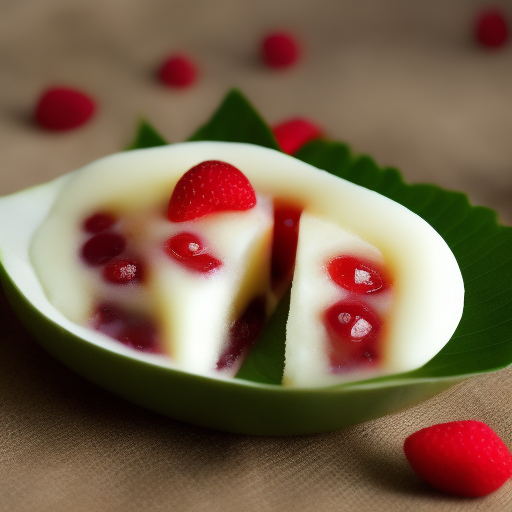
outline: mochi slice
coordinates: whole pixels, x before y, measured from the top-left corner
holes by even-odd
[[[448,279],[443,278],[453,265],[452,255],[440,244],[436,243],[422,256],[413,250],[415,239],[405,240],[401,248],[402,256],[400,265],[391,257],[383,255],[380,250],[358,236],[325,217],[303,212],[300,223],[297,253],[286,336],[286,359],[283,384],[292,386],[313,387],[333,384],[411,370],[423,365],[436,354],[449,339],[453,331],[453,317],[457,318],[459,303],[451,298],[458,298],[460,289]],[[329,272],[329,263],[341,256],[351,257],[366,263],[354,275],[355,283],[371,280],[370,273],[363,268],[383,268],[389,279],[388,285],[376,293],[365,293],[347,289],[335,282]],[[336,344],[343,343],[356,347],[364,342],[366,335],[371,340],[370,349],[354,353],[358,355],[341,362],[334,353]],[[350,341],[342,340],[332,333],[329,320],[342,324],[351,321]],[[351,320],[347,311],[353,312]],[[372,329],[379,332],[373,336]]]
[[[171,358],[180,369],[194,373],[207,374],[220,370],[232,376],[241,363],[240,354],[234,353],[223,362],[219,360],[223,354],[236,349],[230,346],[230,329],[254,300],[260,300],[264,320],[268,292],[270,288],[270,262],[273,220],[272,202],[267,198],[259,197],[256,206],[249,210],[241,212],[227,212],[211,214],[197,220],[178,223],[168,223],[165,232],[169,238],[185,233],[195,234],[204,245],[205,252],[219,262],[219,267],[210,272],[203,272],[187,267],[161,250],[152,264],[152,279],[149,285],[155,294],[156,313],[161,322]],[[160,246],[166,244],[162,239]]]

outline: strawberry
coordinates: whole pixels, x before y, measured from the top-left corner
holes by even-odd
[[[484,496],[500,488],[512,475],[512,457],[507,447],[495,432],[484,423],[472,420],[465,420],[434,425],[423,429],[409,436],[404,442],[404,452],[412,468],[421,479],[440,491],[466,497]]]
[[[319,127],[307,119],[301,118],[293,118],[275,125],[273,128],[273,132],[282,151],[290,155],[296,153],[303,145],[312,140],[322,137],[323,133]]]
[[[235,211],[248,210],[256,205],[256,196],[253,188],[249,181],[243,173],[232,165],[224,162],[211,160],[203,162],[193,167],[182,176],[176,185],[170,200],[168,210],[168,219],[174,222],[182,222],[197,219],[210,213],[222,211]]]
[[[92,98],[80,91],[65,87],[54,87],[45,90],[38,100],[34,114],[35,120],[39,126],[54,131],[63,131],[76,128],[86,123],[94,114],[96,107],[95,103]]]

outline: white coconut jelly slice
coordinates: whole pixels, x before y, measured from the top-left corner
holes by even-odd
[[[221,262],[221,266],[213,272],[204,274],[187,268],[171,260],[161,251],[157,251],[152,266],[150,286],[153,290],[157,315],[161,322],[165,338],[169,345],[169,352],[175,363],[182,369],[194,373],[205,374],[214,372],[221,355],[228,347],[230,326],[241,316],[254,297],[261,297],[265,303],[270,286],[270,261],[273,221],[272,203],[268,198],[258,197],[256,206],[247,211],[214,213],[197,220],[178,223],[161,223],[161,233],[168,237],[185,232],[197,234],[208,248],[208,252]],[[222,369],[232,376],[242,361],[238,360],[236,365]],[[161,240],[158,245],[162,246],[165,241]]]
[[[423,365],[448,342],[461,318],[464,292],[462,279],[456,260],[444,241],[425,221],[402,206],[378,194],[330,175],[294,158],[272,150],[247,144],[212,142],[193,142],[117,154],[95,161],[54,184],[55,197],[47,206],[50,211],[46,219],[32,218],[25,229],[37,232],[31,237],[30,260],[25,263],[34,268],[47,296],[69,318],[79,324],[89,313],[96,293],[77,253],[80,237],[78,226],[92,212],[108,208],[116,212],[152,212],[166,204],[177,181],[189,169],[205,160],[220,160],[232,164],[245,174],[259,196],[279,199],[304,206],[304,213],[327,220],[376,249],[392,272],[394,281],[392,317],[393,335],[388,338],[386,352],[392,354],[378,372],[386,374]],[[149,283],[167,280],[177,283],[175,294],[185,293],[185,281],[160,271],[159,257],[154,256]],[[152,285],[150,296],[141,307],[155,312],[165,308],[165,303],[176,299],[162,298],[162,285]],[[126,354],[126,350],[94,331],[79,327],[82,337]],[[213,358],[183,349],[181,357],[200,372]],[[331,382],[332,375],[325,376],[316,371],[315,377],[301,384],[287,378],[288,384],[315,386]],[[308,343],[300,332],[287,337],[286,345]],[[40,294],[32,302],[48,313],[53,309]],[[170,346],[184,346],[188,340],[169,340]],[[233,291],[248,279],[252,271],[231,287]],[[198,307],[205,308],[204,317],[210,317],[206,304],[198,299]],[[258,242],[254,242],[248,252],[258,254]],[[301,277],[309,275],[301,271],[294,278],[294,287]],[[262,223],[261,241],[269,230]],[[164,361],[157,364],[176,365],[176,360]],[[29,298],[32,292],[24,287],[23,291]],[[147,357],[132,350],[134,357]],[[166,331],[172,332],[171,319]],[[217,250],[224,251],[221,242]]]

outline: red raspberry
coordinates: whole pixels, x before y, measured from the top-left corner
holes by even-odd
[[[286,32],[276,32],[267,35],[262,42],[262,57],[264,62],[268,67],[275,68],[286,68],[292,66],[297,62],[300,56],[300,49],[299,44],[295,37],[291,34]]]
[[[50,130],[59,131],[74,129],[86,123],[94,114],[96,107],[94,101],[88,96],[82,92],[70,88],[62,87],[55,87],[46,90],[40,97],[36,106],[34,117],[36,122],[42,127]]]
[[[497,48],[503,45],[506,41],[508,37],[508,28],[507,23],[502,13],[499,10],[491,9],[481,12],[477,18],[475,26],[475,36],[477,41],[483,46],[489,48]]]
[[[304,118],[292,118],[275,125],[272,129],[277,141],[283,152],[291,155],[296,153],[303,145],[312,140],[322,137],[323,133],[322,129],[310,121]]]
[[[404,452],[412,468],[419,477],[440,491],[466,497],[484,496],[498,489],[512,476],[512,457],[506,445],[490,427],[480,421],[468,420],[435,425],[423,429],[409,436],[404,442]]]
[[[168,210],[168,218],[173,222],[182,222],[196,219],[213,212],[224,211],[233,211],[248,210],[256,205],[256,196],[253,188],[249,181],[243,173],[231,164],[219,161],[205,161],[193,167],[182,176],[176,185],[171,197]]]
[[[160,67],[158,74],[160,81],[167,86],[175,88],[186,88],[191,86],[195,83],[197,76],[196,66],[190,58],[181,54],[176,54],[167,58]]]

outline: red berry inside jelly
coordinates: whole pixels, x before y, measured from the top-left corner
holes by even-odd
[[[83,226],[83,230],[87,232],[92,234],[96,234],[106,230],[112,227],[116,223],[117,219],[115,215],[107,212],[98,212],[85,219]]]
[[[251,302],[239,319],[234,322],[229,331],[229,337],[226,350],[221,355],[216,365],[216,369],[220,370],[232,367],[240,357],[244,356],[257,341],[263,329],[266,317],[265,306],[265,299],[262,297],[255,297]]]
[[[368,306],[359,302],[340,301],[329,307],[325,313],[324,323],[330,339],[330,362],[334,371],[343,371],[367,363],[375,364],[380,360],[379,336],[383,323],[377,314]]]
[[[164,245],[164,249],[167,254],[176,261],[187,268],[187,269],[203,273],[209,273],[218,269],[223,263],[211,255],[207,253],[205,246],[201,239],[195,234],[188,232],[181,232],[168,239]]]
[[[280,285],[285,281],[291,277],[295,263],[299,229],[299,223],[302,209],[295,206],[287,205],[280,205],[276,204],[274,211],[274,226],[272,246],[271,276],[273,288]]]
[[[110,261],[105,267],[104,270],[103,275],[106,280],[114,284],[125,284],[139,282],[142,280],[143,272],[143,268],[141,262],[132,258],[119,258]]]
[[[88,240],[82,247],[82,255],[84,259],[89,265],[98,266],[109,262],[113,258],[121,254],[126,246],[126,240],[122,235],[108,232],[103,232],[95,235]]]
[[[98,306],[94,314],[93,323],[95,329],[113,338],[130,347],[141,351],[148,352],[160,353],[158,331],[153,321],[149,318],[140,314],[133,314],[114,304],[110,303],[103,303]]]
[[[383,269],[378,268],[375,264],[350,256],[339,256],[330,261],[327,268],[330,277],[336,284],[345,289],[352,292],[362,294],[368,294],[383,291],[388,285],[385,278]]]

